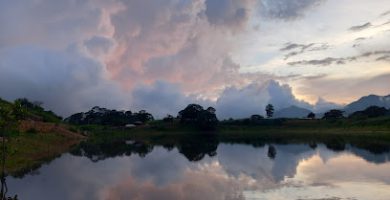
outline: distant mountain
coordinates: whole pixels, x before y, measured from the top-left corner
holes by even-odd
[[[390,95],[386,96],[371,95],[360,98],[359,100],[358,100],[347,105],[344,109],[347,115],[357,111],[361,111],[364,110],[369,107],[372,106],[384,107],[388,109],[390,108]]]
[[[302,108],[295,106],[292,106],[276,111],[274,115],[275,118],[302,118],[307,117],[307,116],[311,111],[307,109]]]

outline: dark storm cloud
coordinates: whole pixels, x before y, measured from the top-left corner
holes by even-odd
[[[304,12],[308,9],[316,6],[325,0],[261,0],[261,10],[262,14],[268,17],[280,19],[295,19],[299,17],[303,16]]]
[[[372,24],[369,22],[366,23],[362,25],[353,26],[348,29],[351,31],[359,31],[372,27]]]

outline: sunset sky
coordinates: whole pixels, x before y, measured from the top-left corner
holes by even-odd
[[[317,112],[348,103],[368,94],[390,95],[390,0],[166,0],[0,0],[0,97],[9,100],[22,97],[44,102],[44,107],[65,116],[77,112],[86,111],[95,105],[115,109],[135,110],[146,109],[158,117],[176,113],[189,103],[198,103],[204,106],[215,106],[219,118],[236,117],[245,117],[255,113],[263,114],[265,105],[272,102],[278,110],[293,105],[310,109]]]

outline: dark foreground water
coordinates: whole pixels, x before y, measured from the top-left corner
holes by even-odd
[[[260,147],[245,145],[219,144],[204,151],[200,150],[193,151],[182,148],[163,147],[159,146],[149,147],[128,142],[128,144],[138,148],[138,151],[121,153],[109,152],[93,154],[82,151],[71,154],[67,153],[21,178],[6,177],[10,195],[18,194],[20,200],[30,200],[34,199],[45,200],[66,200],[70,199],[91,200],[121,199],[152,200],[169,200],[186,199],[213,200],[224,199],[299,200],[390,200],[390,153],[385,151],[375,153],[347,145],[342,149],[330,150],[324,145],[308,145],[302,144],[280,145],[271,145],[267,144]]]

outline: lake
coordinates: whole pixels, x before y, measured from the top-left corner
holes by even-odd
[[[17,194],[20,200],[42,199],[53,200],[77,199],[84,200],[88,199],[107,200],[122,199],[155,200],[167,199],[172,200],[183,199],[216,200],[220,199],[227,200],[244,199],[277,200],[390,200],[390,153],[386,151],[371,151],[346,144],[343,148],[333,148],[324,144],[266,144],[262,145],[232,144],[220,143],[198,147],[181,145],[180,147],[164,146],[151,146],[126,140],[125,145],[131,146],[131,150],[120,147],[121,150],[107,147],[105,151],[87,148],[64,154],[39,168],[23,175],[19,178],[7,177],[8,195]]]

